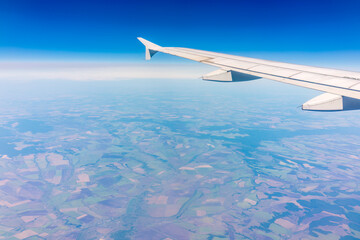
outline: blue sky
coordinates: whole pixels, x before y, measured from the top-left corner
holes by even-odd
[[[360,1],[356,0],[268,1],[259,0],[217,1],[212,0],[204,1],[165,1],[97,0],[75,1],[63,0],[59,1],[39,0],[0,0],[0,49],[3,55],[13,51],[19,52],[34,51],[43,51],[49,54],[55,52],[107,54],[131,54],[143,52],[143,48],[135,38],[141,36],[162,45],[173,46],[181,46],[215,51],[230,52],[287,52],[356,51],[360,50]]]

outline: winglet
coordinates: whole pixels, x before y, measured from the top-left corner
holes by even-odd
[[[152,56],[154,56],[162,47],[146,40],[140,37],[138,37],[138,39],[141,43],[145,45],[146,49],[146,60],[150,60]]]

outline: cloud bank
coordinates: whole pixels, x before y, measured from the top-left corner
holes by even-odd
[[[19,80],[25,81],[30,80],[62,80],[85,81],[107,81],[118,80],[141,79],[191,79],[198,78],[212,69],[211,67],[199,64],[157,63],[127,63],[105,62],[0,62],[0,80],[12,81]]]

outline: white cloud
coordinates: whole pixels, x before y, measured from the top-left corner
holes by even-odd
[[[167,63],[132,63],[100,62],[18,62],[0,62],[0,80],[63,80],[86,81],[117,80],[140,79],[191,79],[198,78],[212,69],[211,67],[193,63],[189,64]]]
[[[139,59],[141,56],[127,56],[116,60],[100,55],[97,57],[92,55],[87,58],[72,58],[71,55],[61,58],[37,58],[40,60],[31,60],[30,56],[21,58],[0,58],[0,81],[7,80],[65,80],[88,81],[142,79],[195,79],[217,68],[191,61],[183,60],[178,63],[175,57],[163,55],[161,62],[157,59],[147,62],[137,62],[133,59]],[[338,52],[300,53],[296,52],[292,53],[284,53],[268,52],[266,53],[239,53],[236,55],[244,55],[252,57],[292,63],[348,70],[353,71],[359,71],[360,61],[358,57],[359,52]],[[92,59],[106,59],[103,61],[97,61]],[[79,59],[91,59],[91,61],[85,61]],[[131,62],[124,62],[125,59]],[[37,54],[28,54],[32,56]]]

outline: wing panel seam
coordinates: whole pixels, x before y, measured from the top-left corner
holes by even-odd
[[[311,71],[292,69],[293,68],[275,66],[270,64],[266,64],[251,62],[252,61],[240,60],[238,59],[225,56],[221,56],[221,58],[228,60],[240,61],[251,64],[258,64],[256,65],[246,69],[249,69],[258,66],[267,66],[282,69],[297,71],[299,71],[302,73],[308,73],[320,75],[325,76],[343,78],[347,78],[355,80],[358,80],[360,84],[360,80],[359,78],[355,78],[343,76],[338,76],[329,74],[319,73],[313,72]],[[213,54],[207,54],[199,55],[199,53],[195,54],[192,52],[187,50],[172,50],[190,54],[194,54],[194,55],[204,57],[204,55],[209,55],[212,57],[207,56],[205,56],[210,58],[208,59],[214,59],[219,57]],[[207,58],[206,60],[202,60],[201,62],[208,60]],[[302,66],[304,65],[300,65],[298,66]],[[309,66],[305,66],[303,67],[307,67]],[[294,75],[298,74],[300,73],[297,73]]]
[[[307,83],[318,85],[329,87],[336,88],[340,89],[347,90],[355,92],[360,92],[360,90],[353,89],[337,86],[325,84],[314,82],[303,80],[287,77],[285,77],[277,75],[265,73],[255,71],[251,70],[246,70],[252,72],[252,73],[256,73],[270,76],[277,77],[294,81],[302,82]],[[234,68],[240,70],[244,70],[244,69],[233,67]],[[218,64],[218,65],[225,66],[227,65]],[[359,84],[358,82],[357,84]]]

